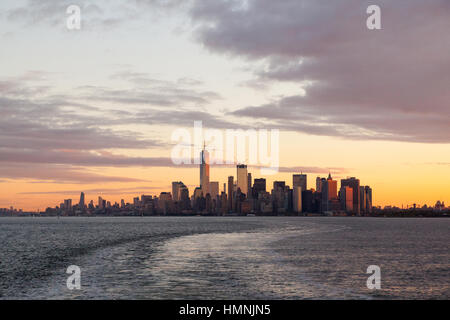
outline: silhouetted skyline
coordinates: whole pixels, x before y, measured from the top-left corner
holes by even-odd
[[[198,170],[172,163],[172,134],[179,129],[193,134],[194,121],[202,121],[205,129],[223,131],[230,129],[280,130],[279,173],[266,179],[269,186],[275,181],[291,181],[291,175],[302,171],[315,176],[327,176],[329,171],[337,180],[354,175],[367,182],[376,192],[376,206],[394,205],[433,204],[439,199],[450,202],[450,126],[448,59],[450,39],[442,36],[450,29],[447,1],[380,1],[383,28],[371,31],[366,27],[368,1],[345,0],[328,3],[326,8],[317,1],[303,0],[289,2],[268,0],[250,1],[241,7],[234,1],[165,1],[133,1],[124,5],[120,2],[100,0],[81,6],[82,21],[80,29],[69,30],[66,24],[68,3],[64,1],[22,1],[2,0],[0,6],[1,75],[0,80],[0,207],[17,207],[32,211],[55,205],[55,200],[78,196],[79,192],[132,201],[131,196],[144,192],[158,194],[170,188],[170,182],[182,180],[190,189],[198,184]],[[224,166],[215,170],[212,182],[226,182],[236,169]],[[254,179],[258,173],[247,163]]]

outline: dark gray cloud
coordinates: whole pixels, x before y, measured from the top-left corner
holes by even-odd
[[[434,113],[430,110],[420,113],[402,112],[394,109],[390,111],[373,110],[365,112],[353,110],[349,111],[342,107],[342,114],[325,113],[319,109],[309,109],[302,106],[306,99],[299,96],[282,98],[277,102],[259,106],[246,107],[229,113],[230,115],[265,120],[268,127],[323,136],[332,136],[358,140],[383,140],[432,143],[450,143],[450,132],[449,128],[450,117],[444,114]]]
[[[347,0],[330,2],[326,1],[295,0],[201,1],[191,1],[190,15],[196,27],[196,39],[212,52],[241,57],[251,62],[257,60],[266,61],[264,69],[254,69],[258,81],[272,82],[276,81],[297,83],[306,86],[306,95],[300,94],[282,98],[272,103],[244,108],[230,114],[264,120],[283,129],[315,134],[338,136],[355,139],[377,139],[422,142],[450,143],[450,89],[450,63],[448,57],[450,50],[450,38],[443,36],[450,28],[450,2],[446,0],[404,0],[394,1],[380,0],[376,2],[382,9],[382,30],[371,31],[366,28],[366,8],[374,1]]]
[[[372,1],[344,0],[337,2],[301,0],[247,0],[187,1],[138,0],[127,2],[123,11],[125,15],[163,8],[186,9],[195,31],[195,38],[210,52],[245,58],[251,67],[254,61],[265,62],[263,69],[254,67],[256,79],[250,82],[263,88],[273,82],[291,82],[306,86],[306,95],[292,95],[267,104],[244,107],[226,116],[254,118],[264,126],[319,135],[336,136],[353,139],[375,139],[420,142],[448,143],[450,139],[449,119],[450,83],[449,38],[441,36],[450,28],[450,3],[446,0],[420,1],[422,0],[376,1],[382,8],[382,31],[369,31],[365,25],[367,7]],[[86,88],[82,95],[94,103],[109,102],[125,105],[189,108],[209,106],[215,100],[221,98],[215,93],[191,88],[197,81],[168,82],[152,78],[141,72],[123,71],[114,75],[113,79],[125,81],[134,85],[127,90],[96,87]],[[31,0],[26,7],[8,10],[11,19],[38,21],[54,18],[70,2],[39,1]],[[92,12],[110,20],[117,19],[107,9],[106,2],[96,2]],[[19,92],[11,83],[0,82],[0,91]],[[211,115],[211,126],[228,124],[218,115]],[[28,88],[30,95],[36,90],[45,91],[47,86]],[[94,2],[82,1],[81,6],[93,6]],[[118,11],[119,2],[114,2],[111,11]]]

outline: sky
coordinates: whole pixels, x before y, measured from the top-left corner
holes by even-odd
[[[270,187],[274,180],[284,180],[292,187],[292,173],[308,173],[308,188],[315,188],[315,177],[331,175],[336,179],[354,176],[373,188],[373,205],[432,205],[438,200],[450,202],[450,49],[450,2],[446,0],[371,0],[314,1],[310,0],[177,0],[81,1],[51,0],[5,1],[0,2],[0,206],[36,210],[57,205],[68,197],[77,201],[81,191],[85,191],[87,200],[96,200],[99,195],[113,202],[122,199],[131,202],[134,196],[171,191],[171,181],[183,181],[192,192],[199,183],[199,171],[196,165],[174,165],[170,155],[176,143],[171,137],[176,130],[183,129],[193,133],[194,121],[202,121],[204,129],[256,129],[279,130],[279,174],[266,177]],[[237,176],[234,166],[211,167],[211,181],[219,181],[221,190],[229,175]],[[381,30],[369,30],[366,25],[368,5],[381,7]],[[81,10],[81,29],[68,30],[66,8],[77,4]],[[254,178],[263,177],[258,168],[249,168]]]

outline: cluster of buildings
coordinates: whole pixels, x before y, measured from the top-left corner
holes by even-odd
[[[219,193],[219,182],[211,182],[209,171],[209,153],[204,148],[201,153],[200,176],[200,186],[195,189],[191,198],[187,196],[181,199],[179,190],[183,190],[185,196],[190,194],[182,182],[173,182],[172,187],[173,202],[190,202],[193,212],[211,214],[259,214],[266,215],[291,213],[298,214],[328,214],[361,215],[371,213],[372,209],[372,189],[367,186],[361,186],[359,180],[355,178],[342,179],[339,191],[337,183],[329,174],[328,178],[316,177],[316,189],[307,189],[307,174],[294,174],[292,178],[292,188],[287,185],[285,181],[274,181],[270,192],[264,178],[253,179],[245,164],[238,164],[236,168],[236,181],[234,176],[228,177],[228,182],[223,184],[223,191]]]
[[[58,207],[47,209],[46,214],[57,214],[70,215],[106,213],[110,214],[149,215],[193,214],[216,215],[245,215],[249,214],[266,215],[292,214],[351,215],[364,215],[372,213],[372,189],[368,186],[361,186],[359,180],[355,178],[342,179],[338,190],[338,182],[331,177],[316,177],[316,189],[307,189],[307,174],[293,174],[292,179],[292,188],[283,181],[275,181],[270,191],[264,178],[253,178],[245,164],[238,164],[236,168],[236,177],[230,175],[221,192],[219,182],[210,180],[209,152],[204,148],[201,152],[200,174],[199,185],[191,194],[187,186],[181,181],[172,182],[172,192],[161,192],[159,197],[148,195],[134,198],[132,203],[112,203],[99,196],[97,205],[92,201],[85,204],[85,195],[81,193],[79,203],[73,206],[71,198],[66,200]]]
[[[399,213],[411,212],[415,214],[430,211],[431,213],[448,211],[443,202],[438,201],[433,208],[424,206],[420,208],[412,207],[407,209],[392,207],[379,208],[373,206],[373,192],[369,186],[362,186],[359,179],[352,177],[340,180],[340,185],[330,174],[326,177],[317,177],[315,181],[315,188],[307,189],[307,175],[302,173],[292,175],[292,188],[283,181],[274,181],[270,191],[264,178],[253,178],[245,164],[237,164],[236,169],[236,177],[230,175],[221,192],[218,181],[210,181],[209,153],[204,147],[201,154],[199,186],[195,188],[191,194],[187,186],[181,181],[172,182],[172,192],[161,192],[159,196],[145,195],[134,198],[132,203],[127,203],[122,199],[120,203],[112,203],[100,196],[95,204],[93,200],[86,204],[85,195],[82,191],[77,204],[73,204],[71,199],[67,199],[56,208],[46,208],[45,215],[191,215],[290,215],[348,215],[355,216],[378,215],[395,215]],[[20,215],[25,213],[16,209],[0,209],[0,215]]]
[[[307,174],[293,174],[292,179],[292,188],[283,181],[274,181],[271,190],[267,187],[266,179],[262,178],[252,179],[252,175],[247,170],[247,166],[243,164],[237,165],[236,181],[233,175],[228,178],[228,183],[223,185],[223,191],[219,194],[218,182],[209,182],[209,177],[207,164],[201,164],[201,171],[207,174],[201,174],[201,185],[195,189],[191,200],[192,208],[196,213],[217,214],[258,214],[262,215],[283,214],[313,214],[336,215],[363,215],[372,213],[372,189],[367,186],[361,186],[359,180],[355,178],[342,179],[339,191],[337,182],[330,175],[326,178],[317,177],[316,182],[316,189],[307,189]],[[175,182],[173,186],[172,194],[177,195],[177,188],[185,186],[180,182]],[[174,201],[184,201],[175,196]]]
[[[0,208],[0,216],[19,216],[24,214],[23,210],[22,209],[18,209],[11,206],[10,208]]]

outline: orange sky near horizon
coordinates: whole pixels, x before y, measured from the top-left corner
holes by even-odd
[[[340,188],[340,179],[353,175],[361,180],[361,185],[370,185],[373,190],[373,205],[378,206],[395,205],[400,207],[414,204],[421,205],[434,205],[438,199],[450,205],[450,170],[445,161],[450,158],[450,151],[445,152],[445,145],[376,141],[352,141],[334,138],[303,135],[296,133],[281,132],[280,137],[280,166],[322,167],[343,168],[343,173],[330,172]],[[94,200],[95,205],[99,195],[113,203],[123,199],[127,202],[132,202],[133,197],[143,194],[158,195],[162,191],[171,191],[171,181],[183,181],[189,188],[191,194],[199,182],[199,169],[192,167],[188,168],[144,167],[108,168],[90,168],[86,169],[107,176],[115,176],[137,178],[149,181],[141,182],[86,184],[55,183],[21,180],[4,180],[0,182],[0,207],[8,208],[12,206],[29,211],[43,210],[47,207],[53,207],[60,204],[65,199],[72,198],[74,203],[78,202],[80,192],[85,192],[87,201]],[[229,175],[236,177],[236,168],[211,166],[210,177],[211,181],[219,181],[220,192]],[[272,187],[273,181],[278,180],[286,181],[287,185],[292,186],[292,173],[281,172],[273,176],[262,176],[257,168],[249,168],[253,178],[266,177],[268,192]],[[308,176],[308,188],[315,188],[315,180],[317,176],[325,177],[326,173],[313,173],[305,171]],[[163,150],[149,152],[154,156],[169,156],[170,152]],[[429,161],[429,159],[443,159],[442,163]]]
[[[65,21],[67,15],[64,0],[53,6],[42,6],[37,2],[0,1],[0,18],[0,208],[14,207],[34,211],[56,206],[70,197],[77,204],[81,192],[96,203],[99,195],[113,203],[145,194],[155,195],[171,189],[171,181],[183,181],[192,193],[199,184],[199,169],[195,167],[155,166],[154,160],[170,158],[174,142],[170,140],[175,129],[184,129],[192,134],[194,121],[203,121],[203,127],[223,131],[227,128],[276,128],[280,130],[279,161],[280,167],[303,167],[308,175],[308,188],[315,188],[316,176],[326,177],[329,170],[336,181],[352,175],[373,189],[373,206],[433,205],[439,200],[450,206],[450,71],[449,66],[450,38],[441,36],[450,29],[449,11],[443,2],[387,1],[383,7],[383,29],[367,29],[365,3],[352,1],[330,2],[327,10],[317,1],[261,1],[250,1],[248,7],[236,8],[237,1],[179,1],[161,8],[158,1],[130,1],[124,7],[120,1],[96,1],[94,6],[87,5],[80,30],[68,30]],[[211,166],[210,179],[218,182],[221,190],[229,175],[236,176],[236,168],[218,168]],[[263,176],[255,169],[250,168],[253,178],[266,177],[269,192],[274,180],[283,180],[292,187],[292,172],[281,172],[274,176]]]

